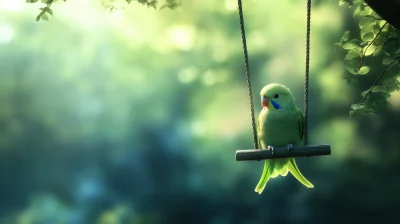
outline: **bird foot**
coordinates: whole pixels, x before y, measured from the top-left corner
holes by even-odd
[[[273,156],[274,152],[274,147],[272,146],[267,146],[267,150],[271,150]]]
[[[287,145],[286,146],[286,151],[289,151],[287,152],[291,151],[292,147],[293,149],[293,144],[289,144]]]

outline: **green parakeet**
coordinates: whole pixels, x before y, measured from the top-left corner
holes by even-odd
[[[290,90],[283,85],[274,83],[266,86],[260,91],[262,108],[258,118],[258,138],[260,150],[274,150],[274,147],[285,147],[288,151],[294,146],[299,146],[302,144],[303,136],[303,127],[304,117],[302,111],[295,106],[294,98]],[[270,178],[274,178],[280,175],[285,177],[290,171],[295,178],[308,188],[314,188],[313,184],[308,181],[301,173],[295,162],[294,158],[284,158],[282,159],[275,159],[265,160],[264,167],[260,180],[255,189],[255,192],[261,194]]]

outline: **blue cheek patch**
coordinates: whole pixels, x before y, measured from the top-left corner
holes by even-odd
[[[280,108],[279,104],[272,100],[271,101],[271,102],[274,108],[276,109],[280,109]]]

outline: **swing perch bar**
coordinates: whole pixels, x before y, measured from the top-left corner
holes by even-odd
[[[308,124],[308,94],[309,72],[310,44],[311,9],[311,0],[307,0],[307,18],[306,41],[306,64],[304,96],[304,141],[305,145],[301,146],[295,146],[288,151],[285,147],[274,147],[274,151],[268,150],[263,150],[259,149],[255,121],[252,94],[249,63],[248,59],[246,39],[244,24],[242,5],[242,0],[238,0],[238,7],[243,49],[245,66],[249,95],[251,117],[252,121],[254,145],[255,149],[237,150],[235,154],[236,161],[261,160],[268,159],[289,158],[294,157],[306,157],[328,155],[332,154],[330,145],[307,145],[308,136],[308,132],[307,128]]]
[[[235,156],[237,161],[257,160],[272,159],[284,158],[299,157],[306,157],[326,155],[331,155],[331,150],[330,145],[309,145],[305,146],[294,147],[289,151],[287,151],[286,147],[274,147],[274,153],[270,150],[251,149],[243,150],[237,150]]]

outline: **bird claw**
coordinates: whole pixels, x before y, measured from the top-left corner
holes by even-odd
[[[286,151],[289,151],[287,152],[291,151],[292,147],[293,149],[293,144],[289,144],[287,145],[286,146]]]
[[[271,150],[273,156],[274,152],[274,147],[272,146],[267,146],[267,150]]]

